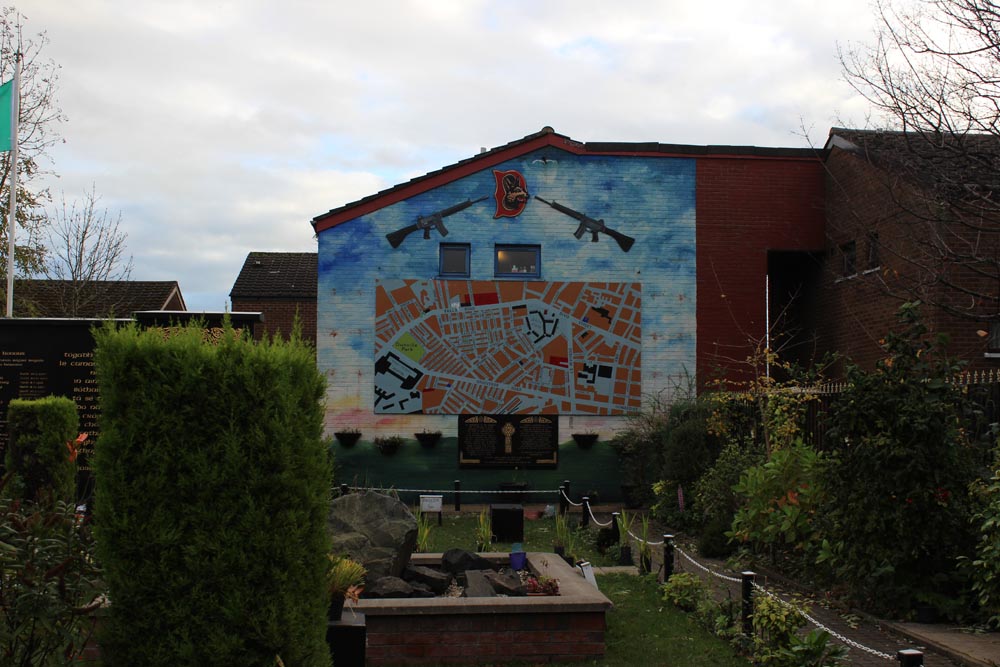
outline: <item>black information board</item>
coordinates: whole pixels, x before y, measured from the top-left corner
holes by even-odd
[[[460,415],[458,429],[459,468],[558,468],[558,415],[500,415]]]
[[[90,329],[103,320],[73,319],[0,319],[0,467],[6,454],[9,437],[6,409],[13,398],[34,399],[52,395],[72,398],[77,406],[80,433],[88,433],[88,438],[79,449],[78,463],[80,491],[84,492],[90,478],[89,458],[97,438],[99,409],[97,384],[93,356],[95,344]]]

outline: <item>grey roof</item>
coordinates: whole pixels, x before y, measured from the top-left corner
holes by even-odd
[[[130,316],[134,311],[149,310],[161,310],[167,308],[184,310],[186,307],[177,281],[94,281],[86,284],[76,296],[72,296],[73,284],[68,280],[20,279],[15,281],[14,293],[15,317],[66,317],[66,304],[74,301],[80,306],[76,317],[87,317]]]
[[[317,295],[317,253],[299,252],[250,252],[247,257],[230,293],[230,299],[278,298],[301,299],[315,299]]]

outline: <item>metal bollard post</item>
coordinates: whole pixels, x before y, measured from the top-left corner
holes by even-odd
[[[921,651],[914,649],[902,649],[897,652],[897,659],[902,667],[920,667],[924,666],[923,655]]]
[[[674,556],[675,558],[673,540],[674,536],[670,534],[663,534],[663,555],[664,559],[663,582],[666,583],[672,575],[674,571]]]
[[[461,480],[454,480],[455,497],[454,498],[454,511],[457,513],[461,511],[461,496],[460,492],[461,488]]]
[[[562,484],[564,488],[567,501],[567,512],[568,510],[568,498],[570,497],[570,493],[571,485],[570,480],[566,479],[568,480],[563,480]]]
[[[756,575],[753,571],[745,571],[741,573],[742,583],[742,622],[743,634],[748,637],[753,636],[753,601],[752,597],[753,591],[753,586]]]
[[[619,524],[620,514],[619,512],[613,512],[611,516],[612,516],[612,525],[611,527],[613,539],[612,544],[619,544],[622,539],[620,532]]]
[[[590,515],[589,496],[582,496],[582,514],[580,527],[587,528],[589,525],[589,513]]]
[[[340,493],[342,497],[347,495],[349,492],[349,488],[347,484],[341,484],[340,487]]]
[[[564,485],[559,487],[560,494],[559,503],[559,516],[565,516],[568,508],[568,504],[566,492],[566,488]]]

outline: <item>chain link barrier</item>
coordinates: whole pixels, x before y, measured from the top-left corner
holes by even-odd
[[[644,543],[650,546],[662,546],[665,542],[662,540],[658,542],[650,542],[636,535],[629,530],[627,534],[639,543]]]
[[[414,493],[437,494],[443,495],[452,494],[517,494],[521,495],[534,494],[552,494],[559,493],[560,489],[546,490],[537,490],[533,489],[519,490],[487,490],[465,489],[458,490],[452,489],[440,490],[442,489],[406,489],[391,487],[347,487],[352,491],[371,491],[405,493]]]
[[[851,647],[856,648],[882,659],[890,660],[894,660],[897,658],[890,654],[870,648],[850,639],[821,623],[803,610],[799,609],[754,581],[753,584],[754,589],[781,603],[784,606],[794,611],[798,611],[810,623]]]
[[[598,521],[593,513],[592,509],[588,502],[587,509],[589,513],[590,517],[594,524],[600,527],[608,527],[612,525],[613,519],[606,523],[602,523]]]
[[[779,597],[756,582],[752,582],[753,588],[758,591],[777,601],[784,606],[801,613],[806,620],[819,629],[828,633],[836,639],[851,647],[861,650],[881,659],[894,661],[896,656],[865,646],[843,635],[823,624],[807,613]],[[679,547],[675,547],[676,551],[692,564],[706,573],[731,583],[742,584],[742,579],[724,575],[713,570],[698,562]]]
[[[574,507],[582,507],[584,503],[576,503],[571,500],[565,492],[564,488],[560,488],[559,491],[562,496],[567,502],[570,505]]]

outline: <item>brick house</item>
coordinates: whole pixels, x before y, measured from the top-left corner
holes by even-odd
[[[296,315],[299,319],[303,339],[315,343],[316,335],[317,286],[317,253],[295,252],[249,252],[230,293],[233,312],[260,312],[264,315],[263,323],[255,328],[255,334],[258,339],[266,332],[270,335],[280,334],[287,337],[292,330]]]
[[[869,369],[881,355],[879,339],[896,324],[895,313],[902,301],[920,298],[925,304],[921,312],[930,330],[949,334],[949,353],[967,362],[971,369],[997,368],[1000,358],[1000,322],[996,262],[999,225],[979,220],[974,225],[943,224],[940,203],[941,179],[952,179],[957,183],[983,183],[989,176],[967,173],[971,160],[957,151],[932,151],[921,146],[921,142],[900,132],[863,131],[832,128],[825,150],[826,184],[825,204],[828,247],[819,285],[813,293],[821,316],[815,326],[818,349],[837,351]],[[976,246],[975,255],[987,258],[985,262],[944,263],[944,245],[956,252]],[[996,153],[996,138],[970,135],[962,140],[975,141],[980,155]]]

